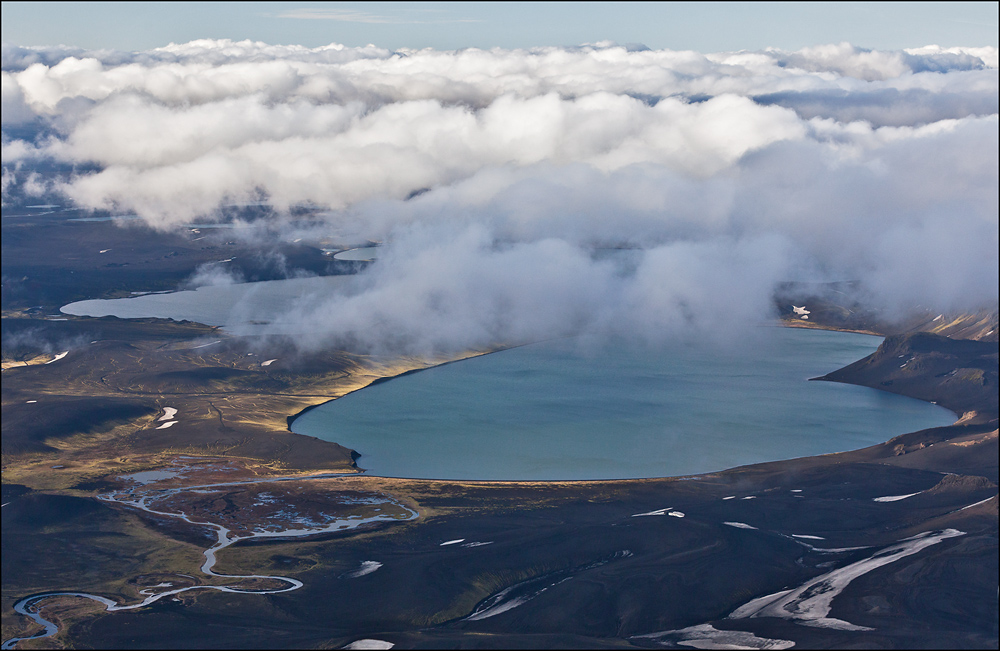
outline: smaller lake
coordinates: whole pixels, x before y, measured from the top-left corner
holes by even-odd
[[[737,352],[678,346],[662,349],[620,346],[585,352],[572,339],[544,342],[437,367],[374,385],[308,411],[293,422],[293,431],[342,444],[361,453],[358,465],[376,475],[412,478],[538,480],[599,479],[677,476],[716,471],[736,466],[855,449],[875,444],[909,431],[950,424],[955,418],[949,410],[917,400],[854,385],[806,381],[865,357],[876,349],[881,338],[850,333],[762,327],[759,340]]]
[[[361,247],[338,252],[333,255],[334,259],[349,261],[374,261],[377,257],[378,247],[374,246]]]
[[[267,323],[288,312],[293,306],[318,301],[341,289],[354,277],[341,275],[250,283],[206,286],[193,290],[147,294],[130,298],[85,300],[63,306],[60,311],[66,314],[97,317],[112,315],[121,318],[146,318],[153,317],[192,321],[215,326],[224,326],[240,334],[252,334],[265,328]]]

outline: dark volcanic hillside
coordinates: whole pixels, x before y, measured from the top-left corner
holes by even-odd
[[[857,282],[810,283],[786,282],[775,288],[774,307],[784,324],[793,327],[814,327],[874,333],[885,336],[919,332],[926,332],[957,339],[997,342],[1000,331],[1000,314],[995,303],[984,306],[976,311],[953,313],[940,313],[930,308],[915,306],[903,314],[871,307],[859,298],[865,295],[865,289]]]
[[[961,415],[977,412],[969,418],[984,420],[996,417],[998,409],[998,343],[967,340],[956,340],[930,333],[920,332],[911,334],[888,336],[875,353],[848,366],[816,379],[857,384],[935,402]]]

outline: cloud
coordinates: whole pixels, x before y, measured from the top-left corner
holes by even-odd
[[[274,215],[239,231],[265,240],[384,241],[383,255],[344,292],[296,309],[279,327],[300,324],[302,342],[351,344],[370,350],[434,350],[585,332],[626,334],[649,341],[694,331],[725,340],[733,323],[767,319],[773,287],[782,280],[861,280],[871,303],[903,310],[919,304],[964,309],[997,300],[997,267],[998,77],[996,48],[919,48],[878,52],[840,43],[786,51],[699,53],[597,44],[524,50],[396,51],[375,48],[276,46],[263,43],[201,40],[139,53],[3,46],[4,201],[38,188],[57,190],[80,207],[134,212],[161,230],[220,215],[225,204],[264,200]],[[30,173],[42,163],[78,171],[42,181]],[[291,216],[297,206],[310,206],[309,224]]]
[[[72,180],[64,190],[78,205],[96,209],[132,210],[158,226],[177,223],[178,217],[210,214],[223,201],[241,201],[261,192],[280,210],[304,201],[339,209],[376,197],[404,198],[417,189],[450,184],[485,168],[500,165],[562,164],[583,162],[603,171],[650,162],[704,176],[720,171],[749,151],[778,140],[801,138],[807,131],[791,110],[760,106],[745,97],[722,96],[694,105],[670,97],[652,106],[630,97],[599,93],[569,101],[552,94],[525,99],[504,95],[480,111],[428,101],[395,102],[362,114],[362,106],[317,106],[299,101],[274,107],[255,97],[173,110],[139,99],[109,100],[77,125],[70,137],[51,146],[49,151],[63,160],[95,160],[105,167],[101,172]]]
[[[988,88],[972,89],[956,92],[916,89],[881,88],[858,92],[852,92],[844,90],[790,91],[755,96],[755,101],[764,105],[777,105],[793,109],[802,118],[822,117],[833,118],[840,122],[863,121],[876,126],[911,126],[976,115],[981,116],[996,114],[1000,103],[997,93]]]
[[[185,282],[185,289],[196,289],[202,287],[216,287],[242,283],[246,281],[239,272],[223,263],[212,262],[199,265],[192,277]]]
[[[294,333],[299,344],[306,347],[337,346],[377,353],[425,353],[460,350],[582,334],[623,337],[636,342],[658,345],[685,333],[725,344],[734,322],[757,323],[771,316],[769,299],[773,284],[783,277],[788,264],[781,238],[672,243],[642,251],[607,251],[596,257],[591,250],[554,237],[525,242],[502,242],[483,224],[416,226],[398,232],[375,265],[341,293],[304,303],[272,325],[273,332]],[[748,263],[755,267],[753,275],[742,272]]]
[[[907,73],[934,72],[947,72],[980,69],[987,65],[983,58],[965,49],[956,48],[948,51],[931,48],[901,51],[879,51],[856,47],[845,42],[838,44],[832,44],[806,48],[796,52],[784,53],[775,50],[770,52],[779,66],[796,68],[809,72],[833,72],[846,77],[851,77],[866,81],[879,81],[899,77]]]

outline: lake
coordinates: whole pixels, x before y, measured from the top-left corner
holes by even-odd
[[[378,257],[378,247],[374,246],[367,246],[341,251],[334,254],[333,257],[339,260],[362,261],[372,261]]]
[[[860,334],[757,326],[749,344],[729,349],[681,346],[653,348],[621,343],[588,348],[571,339],[529,345],[422,371],[369,387],[307,412],[293,422],[293,431],[340,443],[361,453],[359,465],[377,475],[420,478],[533,480],[637,478],[697,474],[748,464],[854,449],[878,443],[902,433],[952,423],[955,415],[939,406],[863,387],[808,381],[873,353],[882,339]],[[352,275],[202,287],[193,291],[143,295],[127,299],[82,301],[62,307],[64,313],[89,316],[160,317],[219,325],[236,334],[263,333],[267,322],[287,312],[293,304],[350,290]]]
[[[722,351],[682,346],[654,349],[638,345],[607,345],[591,351],[570,339],[524,346],[425,370],[371,386],[306,412],[292,423],[295,432],[339,443],[360,452],[359,466],[381,476],[445,479],[565,480],[658,477],[704,473],[747,464],[849,450],[879,443],[901,433],[953,423],[954,415],[946,409],[913,399],[853,385],[807,381],[864,357],[875,350],[882,339],[860,334],[785,328],[760,328],[762,335],[746,348]]]
[[[249,283],[210,285],[191,290],[163,293],[150,293],[129,298],[84,300],[65,305],[59,310],[63,313],[80,316],[116,316],[120,318],[144,318],[153,317],[192,321],[215,326],[224,326],[235,334],[253,334],[264,332],[268,323],[277,317],[285,314],[295,305],[329,296],[332,292],[342,291],[354,276],[340,275]]]

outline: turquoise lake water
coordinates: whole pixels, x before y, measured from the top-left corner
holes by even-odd
[[[760,327],[750,342],[729,350],[680,346],[652,349],[634,345],[611,345],[588,350],[572,339],[538,343],[419,372],[373,386],[307,412],[293,423],[293,431],[340,443],[363,454],[358,465],[377,475],[445,479],[598,479],[673,476],[708,472],[745,464],[855,449],[907,432],[952,423],[954,414],[935,405],[862,387],[807,381],[865,357],[876,349],[881,338],[851,333]],[[61,308],[65,313],[95,316],[110,314],[125,318],[158,316],[224,326],[235,334],[252,334],[269,328],[265,323],[285,313],[295,304],[350,290],[351,275],[200,288],[196,291],[144,295],[126,299],[82,301]]]
[[[375,475],[413,478],[540,480],[635,478],[698,474],[748,464],[855,449],[882,442],[898,434],[953,423],[953,413],[932,404],[863,387],[807,380],[840,368],[873,352],[882,339],[860,334],[780,328],[761,328],[760,338],[738,350],[723,351],[679,346],[660,350],[634,346],[606,346],[598,350],[583,350],[575,340],[558,340],[525,346],[413,373],[371,386],[309,411],[293,422],[292,431],[340,443],[361,453],[358,465]]]

